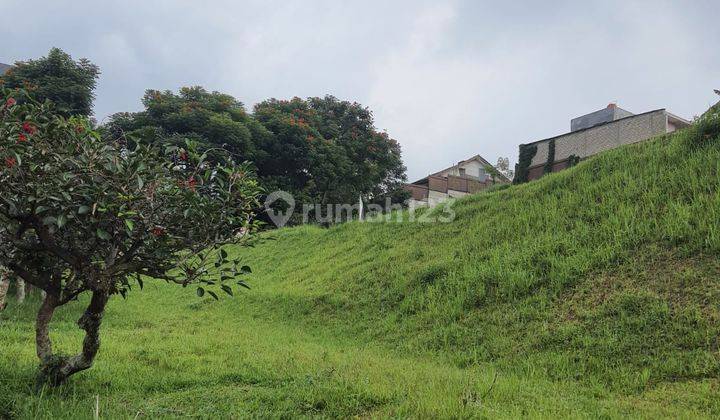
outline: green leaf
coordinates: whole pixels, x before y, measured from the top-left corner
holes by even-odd
[[[221,289],[226,293],[231,296],[233,296],[233,292],[231,287],[227,285],[221,285]]]
[[[226,250],[225,249],[221,249],[220,252],[222,259],[224,260],[226,259],[228,255]]]
[[[124,221],[126,226],[128,230],[128,231],[132,232],[134,228],[134,223],[132,220],[128,219],[127,219]]]
[[[248,286],[245,282],[241,281],[238,281],[238,285],[245,288],[249,290],[251,289],[249,285]]]
[[[62,214],[60,215],[59,215],[56,221],[58,228],[61,228],[66,225],[67,221],[67,216],[63,214]]]
[[[240,270],[242,274],[252,273],[252,271],[250,267],[246,265],[243,265]]]
[[[218,298],[217,294],[212,291],[208,290],[208,294],[210,294],[215,300],[219,300],[219,296]]]
[[[107,240],[111,239],[111,235],[106,231],[102,229],[98,228],[96,232],[97,235],[100,239]]]
[[[77,213],[81,215],[82,215],[86,214],[90,212],[90,207],[84,205],[79,207]]]
[[[201,287],[198,287],[196,292],[198,297],[203,297],[205,293],[205,289]]]

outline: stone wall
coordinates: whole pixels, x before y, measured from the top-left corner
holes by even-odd
[[[667,133],[667,115],[665,110],[658,110],[625,118],[587,129],[555,137],[555,161],[561,161],[573,155],[583,158],[623,145],[639,142],[660,134]],[[537,151],[530,166],[543,165],[548,161],[548,145],[551,138],[536,143]]]

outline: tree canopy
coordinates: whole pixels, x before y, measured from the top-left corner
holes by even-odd
[[[46,57],[38,59],[18,62],[2,76],[3,83],[6,88],[23,88],[31,91],[34,98],[39,101],[52,100],[55,104],[55,112],[66,117],[77,115],[88,116],[92,114],[92,108],[95,97],[93,93],[100,73],[99,67],[84,58],[75,61],[67,53],[57,48],[52,48]]]
[[[134,283],[142,288],[143,278],[161,279],[184,286],[196,285],[198,295],[208,293],[215,297],[220,290],[232,295],[231,280],[247,287],[240,277],[250,270],[237,260],[229,261],[223,245],[242,242],[256,225],[253,218],[258,202],[259,187],[248,164],[238,164],[230,157],[210,163],[193,141],[187,141],[184,147],[138,144],[128,147],[124,140],[103,138],[91,128],[87,118],[77,116],[67,119],[55,112],[51,102],[38,103],[21,91],[4,89],[0,109],[0,261],[22,279],[48,293],[37,317],[37,350],[42,366],[41,381],[56,385],[75,373],[90,367],[99,347],[99,328],[106,303],[112,295],[125,295]],[[87,333],[82,350],[78,355],[70,357],[55,355],[47,330],[54,310],[86,292],[92,295],[88,308],[78,324]]]
[[[270,151],[266,160],[260,159],[256,162],[260,175],[272,181],[273,186],[286,189],[314,203],[354,203],[360,195],[370,198],[396,190],[406,178],[399,144],[385,133],[375,129],[371,111],[359,104],[339,100],[330,95],[323,98],[315,97],[304,100],[297,98],[285,101],[273,99],[257,104],[254,109],[254,115],[273,135],[265,149]]]
[[[217,150],[222,149],[230,153],[240,160],[252,160],[256,154],[255,142],[270,134],[246,112],[243,104],[231,96],[217,92],[209,92],[200,87],[184,87],[176,94],[170,91],[147,90],[142,100],[145,110],[137,113],[120,113],[113,115],[107,129],[113,137],[124,136],[132,140],[147,144],[170,141],[181,145],[187,137],[197,141],[202,148]]]
[[[209,92],[199,87],[181,88],[178,94],[148,90],[142,100],[146,110],[136,113],[115,114],[106,128],[112,137],[124,134],[134,141],[150,144],[167,139],[191,137],[206,149],[224,149],[236,156],[251,161],[255,166],[262,185],[267,192],[278,190],[290,192],[297,201],[305,203],[354,203],[361,194],[368,200],[397,194],[406,178],[399,144],[385,133],[375,129],[372,113],[360,104],[339,100],[332,96],[285,100],[270,99],[257,104],[250,115],[241,103],[231,96],[217,92]]]

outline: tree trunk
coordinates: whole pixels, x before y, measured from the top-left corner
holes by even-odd
[[[4,309],[6,305],[6,301],[5,303],[7,293],[9,286],[9,279],[5,276],[0,273],[0,311],[4,310]]]
[[[53,355],[52,348],[52,344],[49,335],[49,325],[52,319],[57,303],[57,297],[53,294],[48,294],[41,305],[36,318],[36,353],[42,364],[47,360],[51,359]]]
[[[79,327],[85,331],[85,336],[81,352],[73,356],[55,355],[52,350],[52,346],[49,336],[49,325],[57,304],[57,297],[51,294],[47,295],[38,313],[36,329],[36,337],[37,355],[41,363],[41,368],[38,378],[38,386],[46,385],[56,386],[65,382],[71,375],[90,368],[99,349],[100,345],[99,332],[103,315],[108,298],[107,293],[95,291],[85,312],[77,322]]]
[[[17,279],[16,277],[16,294],[17,302],[20,304],[24,303],[24,302],[26,295],[26,288],[25,281],[22,279],[18,277]]]

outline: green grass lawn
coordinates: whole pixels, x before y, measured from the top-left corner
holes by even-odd
[[[67,386],[37,393],[32,390],[36,366],[32,328],[37,299],[0,313],[0,417],[92,417],[96,395],[103,418],[168,417],[494,417],[719,417],[720,406],[720,138],[695,128],[667,137],[610,151],[568,170],[528,184],[466,198],[456,203],[453,223],[350,223],[327,229],[304,227],[269,232],[257,247],[232,250],[255,270],[249,280],[253,289],[219,301],[196,297],[195,291],[146,280],[145,291],[133,290],[126,301],[113,299],[105,318],[102,347],[94,368],[72,378]],[[82,337],[74,323],[83,307],[79,302],[58,312],[52,334],[58,348],[75,351]]]

